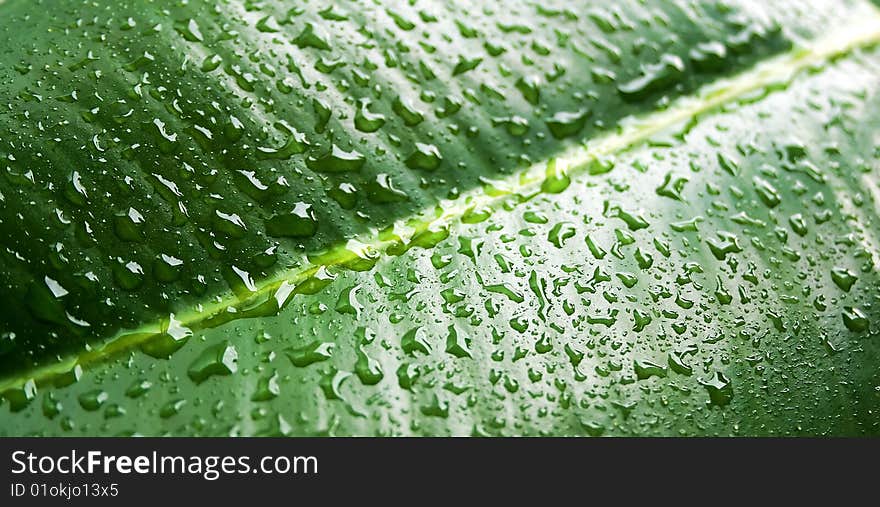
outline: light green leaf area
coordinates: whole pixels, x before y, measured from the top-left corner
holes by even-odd
[[[859,435],[880,433],[880,136],[880,50],[880,13],[868,2],[584,2],[577,5],[413,2],[316,4],[285,2],[103,2],[51,11],[36,3],[11,0],[2,5],[0,72],[0,204],[0,268],[0,389],[3,393],[1,435]]]

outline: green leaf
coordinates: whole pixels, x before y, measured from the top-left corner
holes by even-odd
[[[880,13],[863,1],[709,2],[528,3],[453,7],[432,2],[344,3],[330,10],[281,2],[51,2],[6,1],[1,25],[0,92],[8,105],[0,111],[0,228],[5,239],[0,256],[0,388],[10,412],[0,434],[338,435],[877,434],[880,397],[877,363],[880,166],[877,139]]]

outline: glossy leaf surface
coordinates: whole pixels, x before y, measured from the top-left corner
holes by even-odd
[[[0,432],[7,434],[399,434],[512,435],[877,433],[878,379],[878,98],[880,15],[866,2],[622,2],[498,7],[416,2],[315,4],[283,2],[103,2],[44,10],[35,2],[6,1],[0,74],[2,171],[0,361],[8,410]]]

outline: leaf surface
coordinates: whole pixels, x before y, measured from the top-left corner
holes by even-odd
[[[2,343],[0,354],[10,415],[0,432],[112,434],[675,434],[876,433],[878,217],[877,108],[877,13],[868,3],[813,1],[760,6],[749,2],[621,2],[612,7],[516,4],[503,10],[421,3],[406,7],[345,3],[331,9],[290,7],[286,2],[97,3],[68,13],[7,1],[0,88],[9,105],[0,114],[5,170],[2,174]],[[36,39],[14,28],[16,19],[39,26]]]

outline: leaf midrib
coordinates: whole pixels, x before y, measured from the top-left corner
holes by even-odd
[[[571,147],[555,157],[556,163],[571,178],[584,174],[593,162],[602,158],[623,153],[642,144],[658,133],[697,119],[756,91],[769,90],[788,83],[797,75],[816,66],[880,43],[880,10],[868,4],[867,13],[862,13],[847,27],[785,53],[768,59],[737,75],[708,84],[692,95],[678,98],[668,108],[621,120],[617,131],[598,136],[583,145]],[[0,380],[0,393],[32,381],[39,385],[78,366],[85,367],[106,360],[165,334],[171,321],[194,332],[233,320],[253,316],[246,313],[264,304],[277,304],[276,311],[289,301],[296,285],[324,269],[345,264],[372,250],[382,256],[396,240],[385,240],[376,232],[350,239],[347,245],[358,245],[354,251],[341,244],[324,255],[319,263],[308,262],[294,269],[282,270],[273,277],[262,281],[255,292],[242,296],[229,293],[219,300],[157,322],[120,332],[86,352],[68,356],[56,363],[35,368],[26,373]],[[469,210],[477,208],[498,209],[499,205],[512,197],[528,200],[542,193],[541,186],[546,178],[547,159],[501,180],[493,180],[494,192],[478,187],[463,194],[454,201],[443,202],[396,222],[390,229],[405,242],[421,232],[450,226]]]

